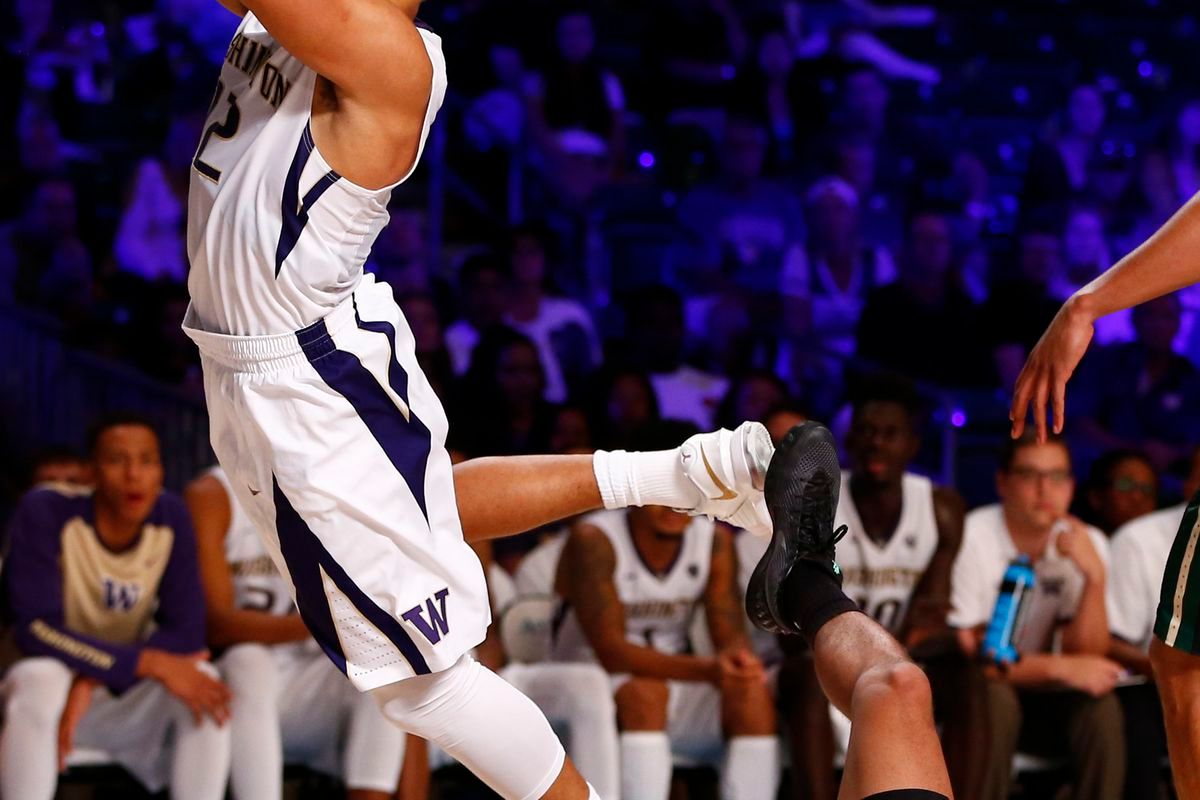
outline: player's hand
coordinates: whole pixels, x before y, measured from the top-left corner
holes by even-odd
[[[167,690],[186,705],[192,712],[197,725],[202,723],[204,716],[209,716],[219,725],[223,725],[230,717],[231,692],[221,681],[213,677],[200,666],[207,661],[207,652],[179,655],[159,650],[144,651],[143,658],[148,657],[147,674],[162,683]]]
[[[1047,403],[1052,405],[1054,433],[1062,433],[1065,414],[1065,394],[1066,384],[1080,362],[1093,336],[1093,318],[1086,308],[1086,302],[1077,295],[1067,300],[1028,357],[1015,385],[1010,414],[1012,438],[1018,438],[1024,432],[1027,416],[1031,405],[1039,442],[1045,441],[1047,434]]]
[[[1077,518],[1069,517],[1067,521],[1069,528],[1058,536],[1056,544],[1058,551],[1073,562],[1080,570],[1089,583],[1097,583],[1103,581],[1106,573],[1104,563],[1093,544],[1084,524]]]
[[[1071,655],[1059,657],[1064,659],[1062,681],[1069,688],[1086,693],[1094,697],[1099,697],[1113,691],[1125,671],[1121,664],[1101,656],[1091,655]]]
[[[91,705],[94,689],[101,685],[99,681],[85,676],[77,676],[72,683],[59,723],[58,734],[58,772],[65,770],[67,758],[72,750],[75,731]]]
[[[718,676],[717,685],[723,692],[732,691],[749,683],[758,682],[765,680],[765,670],[760,660],[750,651],[742,646],[726,650],[719,654],[717,659],[718,669]]]

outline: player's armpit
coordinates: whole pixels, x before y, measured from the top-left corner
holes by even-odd
[[[706,619],[714,645],[719,652],[736,647],[749,648],[743,605],[737,583],[737,560],[730,531],[724,525],[717,525],[714,533],[709,581],[705,590],[704,601]]]

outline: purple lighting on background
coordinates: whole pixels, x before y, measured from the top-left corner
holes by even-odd
[[[655,164],[656,160],[653,154],[648,151],[643,151],[638,158],[638,164],[645,169],[651,169]]]
[[[1143,60],[1138,65],[1138,74],[1144,78],[1148,78],[1152,76],[1153,72],[1153,66],[1151,62]]]
[[[957,428],[965,427],[967,420],[966,412],[961,409],[955,409],[952,413],[950,419],[952,425]]]

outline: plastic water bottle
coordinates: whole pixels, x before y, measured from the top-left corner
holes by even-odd
[[[992,617],[981,645],[980,655],[985,661],[1000,665],[1010,665],[1018,661],[1020,656],[1014,643],[1022,618],[1022,614],[1035,585],[1035,574],[1030,558],[1022,554],[1008,565],[994,609]]]

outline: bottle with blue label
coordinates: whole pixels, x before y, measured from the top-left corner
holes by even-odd
[[[1015,645],[1024,611],[1032,594],[1036,582],[1035,573],[1030,558],[1022,554],[1009,564],[1005,572],[1000,592],[995,605],[992,617],[981,644],[980,655],[986,661],[1003,667],[1019,661],[1020,655]]]

